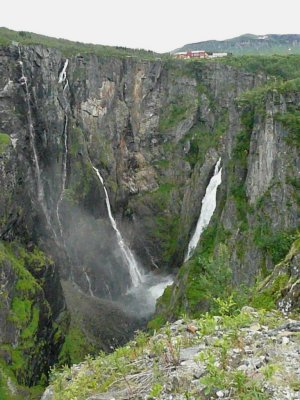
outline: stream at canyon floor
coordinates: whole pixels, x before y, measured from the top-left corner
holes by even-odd
[[[127,292],[126,295],[121,298],[122,305],[126,312],[133,314],[139,318],[148,318],[154,313],[155,309],[156,301],[163,293],[166,287],[172,284],[174,279],[173,275],[167,275],[163,276],[159,274],[150,273],[143,276],[143,282],[139,285],[135,287],[131,287]]]

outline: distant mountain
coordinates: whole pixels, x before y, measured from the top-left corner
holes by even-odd
[[[281,35],[277,34],[259,35],[246,34],[244,35],[230,39],[221,41],[215,40],[206,41],[195,43],[187,44],[180,48],[172,51],[172,53],[181,51],[194,50],[204,50],[214,52],[229,52],[235,55],[253,54],[255,55],[278,54],[300,54],[300,34],[289,34]]]

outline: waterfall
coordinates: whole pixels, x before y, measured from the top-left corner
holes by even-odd
[[[60,233],[61,238],[63,238],[63,229],[60,217],[59,209],[64,195],[66,183],[67,175],[67,171],[68,149],[68,117],[67,113],[65,109],[63,109],[65,114],[63,131],[64,145],[63,162],[62,181],[61,192],[57,203],[56,210],[57,219],[59,227]],[[66,72],[68,65],[68,59],[65,60],[64,66],[62,70],[59,75],[58,83],[64,84],[63,91],[63,95],[65,99],[65,91],[68,86],[67,72]]]
[[[63,229],[59,213],[60,205],[63,199],[66,184],[67,172],[67,168],[68,148],[68,138],[67,134],[68,122],[68,117],[66,113],[65,117],[63,133],[64,139],[64,148],[63,163],[62,180],[62,184],[61,191],[58,202],[57,201],[56,211],[57,219],[59,227],[61,237],[63,237]]]
[[[18,45],[19,57],[19,64],[21,67],[22,76],[19,80],[20,84],[25,88],[27,111],[28,124],[30,137],[30,143],[32,150],[33,155],[33,159],[35,166],[35,170],[37,182],[37,190],[38,200],[41,206],[47,221],[48,226],[52,229],[55,239],[57,239],[56,233],[52,228],[50,216],[47,207],[45,203],[45,196],[41,178],[41,173],[35,141],[35,134],[31,109],[30,100],[31,102],[30,94],[28,86],[28,80],[25,75],[24,66],[22,59],[21,50]]]
[[[220,157],[215,166],[214,174],[209,183],[206,189],[205,195],[202,201],[202,205],[200,214],[195,231],[189,243],[187,252],[184,261],[187,261],[191,256],[199,241],[201,235],[203,231],[208,225],[216,207],[216,203],[217,187],[221,184],[221,180],[222,168],[220,169],[221,159]]]
[[[93,292],[92,289],[91,282],[89,277],[86,271],[84,273],[87,281],[88,283],[88,287],[89,293],[91,297],[95,297]]]
[[[137,287],[143,280],[141,272],[139,271],[138,264],[133,254],[130,249],[126,244],[118,228],[115,220],[112,214],[108,193],[104,183],[104,181],[99,171],[96,167],[92,166],[98,177],[100,181],[105,193],[106,205],[109,219],[113,228],[116,233],[118,243],[123,257],[128,267],[133,287]]]
[[[105,287],[106,289],[110,299],[112,300],[112,297],[110,289],[107,283],[105,283]]]
[[[70,60],[66,59],[62,70],[59,75],[58,83],[64,83],[66,80],[66,85],[68,84],[67,75],[66,71],[68,66],[69,61]]]

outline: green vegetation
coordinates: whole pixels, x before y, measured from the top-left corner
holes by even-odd
[[[12,373],[7,367],[4,362],[5,361],[0,360],[0,400],[24,400],[24,398],[31,400],[40,400],[41,397],[44,391],[44,387],[37,385],[30,388],[24,386],[20,386],[16,380],[15,376]],[[14,389],[14,393],[9,389],[13,387]]]
[[[268,224],[261,224],[257,226],[254,232],[254,241],[258,248],[264,250],[265,254],[269,255],[273,261],[274,265],[280,262],[285,256],[288,252],[295,238],[294,232],[277,231],[273,231]]]
[[[92,168],[91,164],[85,162],[81,159],[77,159],[73,161],[73,169],[74,173],[71,178],[69,186],[65,193],[65,198],[72,204],[82,204],[89,196],[97,178]]]
[[[153,235],[160,243],[163,253],[163,259],[166,263],[170,262],[173,255],[176,250],[179,231],[179,217],[173,215],[169,212],[166,212],[171,197],[172,191],[176,190],[176,185],[172,183],[162,183],[158,189],[147,196],[149,201],[157,210],[155,220],[151,223],[155,222],[152,229]]]
[[[84,152],[85,152],[86,145],[85,141],[84,132],[78,127],[72,127],[71,133],[71,139],[70,154],[75,160],[77,157],[79,152],[83,153]]]
[[[232,299],[227,300],[218,300],[221,305],[219,317],[215,317],[211,314],[206,314],[193,321],[196,331],[193,335],[186,333],[186,327],[190,321],[185,317],[184,325],[178,327],[180,334],[178,337],[168,323],[151,337],[140,331],[133,340],[109,355],[101,354],[95,358],[87,357],[78,370],[73,370],[65,366],[61,369],[53,369],[51,379],[55,399],[73,400],[106,393],[108,397],[115,397],[119,391],[126,392],[133,398],[138,397],[141,392],[145,396],[153,396],[159,399],[161,395],[165,395],[165,388],[168,382],[168,376],[167,372],[171,367],[174,371],[179,364],[181,350],[199,345],[201,350],[193,359],[199,366],[200,372],[205,367],[205,374],[198,380],[205,386],[203,395],[213,395],[218,390],[229,390],[233,399],[245,400],[256,399],[264,400],[269,398],[267,391],[263,390],[265,383],[271,381],[274,374],[279,370],[277,364],[271,363],[261,368],[261,374],[251,375],[232,367],[232,348],[242,355],[245,347],[244,333],[253,325],[262,323],[272,329],[282,324],[284,320],[280,315],[274,312],[238,310],[234,308]],[[199,385],[196,393],[190,387],[189,382],[182,381],[182,385],[177,386],[173,389],[175,393],[187,396],[200,396]],[[292,388],[296,386],[293,380],[287,384]],[[210,344],[203,347],[204,342]]]
[[[138,59],[155,59],[159,55],[150,51],[139,49],[129,49],[125,47],[114,47],[90,44],[86,44],[78,42],[74,42],[63,39],[59,39],[22,31],[18,32],[10,30],[6,28],[0,28],[0,45],[6,46],[10,45],[12,41],[17,42],[23,45],[42,45],[49,48],[55,48],[61,51],[66,56],[70,56],[80,54],[95,54],[99,56],[122,57],[135,57]]]
[[[246,166],[247,158],[248,152],[249,154],[251,136],[254,124],[254,108],[252,105],[244,107],[243,111],[241,115],[241,120],[243,128],[236,137],[236,141],[232,157],[234,161],[237,161],[245,167]]]
[[[228,127],[228,114],[226,113],[223,115],[221,115],[219,120],[215,123],[213,128],[211,131],[207,129],[203,123],[199,122],[181,139],[180,143],[184,144],[185,142],[189,141],[190,147],[188,152],[185,157],[186,161],[190,163],[191,167],[194,168],[196,164],[202,165],[205,159],[205,156],[209,148],[218,147],[219,141],[221,137],[225,134]]]
[[[286,241],[289,243],[293,240],[293,244],[289,246],[288,250],[285,254],[285,257],[281,257],[282,261],[276,265],[273,271],[263,280],[258,280],[258,281],[252,290],[251,297],[251,303],[254,307],[261,308],[268,310],[274,309],[278,303],[287,287],[290,287],[297,279],[296,275],[291,274],[290,263],[294,256],[300,252],[300,244],[299,233],[292,235],[284,235],[285,239],[282,241]],[[284,250],[279,247],[279,252]],[[280,240],[277,245],[280,247]]]
[[[72,131],[70,132],[71,142],[70,150],[71,168],[72,172],[68,186],[68,187],[64,192],[64,198],[69,204],[69,206],[81,205],[88,201],[94,195],[95,189],[95,183],[98,187],[98,179],[96,174],[88,157],[98,161],[95,165],[100,165],[103,169],[107,168],[109,170],[113,157],[111,145],[103,133],[91,137],[90,154],[87,156],[86,137],[86,133],[79,127],[72,127]],[[115,193],[117,189],[114,177],[109,174],[105,182],[107,187]]]
[[[149,321],[147,326],[150,331],[156,331],[160,329],[167,321],[165,317],[159,314],[153,318],[153,319]],[[159,302],[161,301],[159,300],[158,300]]]
[[[254,307],[266,310],[271,310],[276,308],[276,303],[280,298],[281,294],[281,290],[284,289],[289,280],[289,276],[285,273],[281,275],[277,276],[274,280],[271,285],[263,289],[255,289],[252,296],[251,305]]]
[[[10,143],[10,136],[8,134],[1,132],[0,133],[0,155],[4,153],[5,152],[7,148]]]
[[[174,127],[180,122],[189,116],[189,114],[193,105],[189,97],[188,96],[178,95],[162,112],[160,116],[159,124],[159,128],[160,132],[164,132],[169,130]]]
[[[45,344],[41,337],[41,333],[39,327],[41,316],[43,319],[44,323],[50,322],[50,309],[49,305],[45,299],[42,287],[43,283],[42,277],[45,269],[50,267],[52,262],[46,255],[36,248],[31,251],[27,251],[22,245],[16,242],[8,243],[0,242],[0,266],[3,271],[15,281],[14,291],[10,293],[8,285],[0,292],[0,299],[4,307],[7,307],[8,317],[8,323],[12,324],[12,328],[19,332],[17,346],[10,343],[2,343],[0,346],[0,351],[7,354],[7,360],[11,360],[6,363],[4,359],[0,360],[0,370],[3,388],[1,395],[4,400],[9,399],[17,400],[22,398],[18,393],[18,389],[24,385],[39,383],[39,378],[44,385],[46,380],[41,376],[39,377],[35,371],[33,377],[34,364],[34,360],[40,358],[40,353],[44,351]],[[28,392],[29,399],[39,398],[38,395],[41,391],[41,387],[36,387],[29,390],[24,389],[23,394]],[[10,393],[6,383],[9,378],[15,386],[17,391],[14,395]],[[6,301],[13,295],[11,302]],[[61,336],[57,342],[62,341]],[[35,277],[40,276],[41,280]]]
[[[12,303],[12,310],[13,314],[12,319],[21,324],[26,324],[30,321],[31,315],[31,308],[32,304],[30,300],[25,299],[21,299],[17,297],[14,297]]]
[[[31,320],[30,322],[22,332],[21,335],[22,339],[25,340],[34,338],[37,332],[40,316],[39,314],[40,312],[38,307],[34,306],[31,313]]]
[[[63,387],[63,382],[69,373],[70,373],[68,368],[64,368],[63,372],[55,369],[52,372],[51,382],[53,385],[55,392],[55,399],[71,400],[79,397],[76,396],[86,396],[93,393],[97,390],[101,392],[106,392],[115,380],[124,380],[126,385],[126,373],[135,373],[138,368],[129,362],[135,359],[140,352],[143,351],[143,346],[139,346],[137,341],[135,341],[122,348],[117,349],[113,354],[107,355],[102,353],[95,359],[87,357],[86,362],[92,373],[92,374],[96,373],[96,379],[94,375],[91,380],[82,370],[77,376],[77,380],[73,382],[72,387],[66,388]]]
[[[236,68],[245,70],[252,73],[264,73],[271,76],[285,80],[288,80],[298,78],[300,75],[300,55],[285,55],[257,56],[236,56],[223,58],[218,61]]]
[[[231,272],[229,264],[229,259],[228,248],[223,242],[227,235],[226,231],[213,224],[202,233],[202,240],[191,259],[181,267],[178,275],[181,283],[181,288],[168,287],[165,291],[163,295],[158,301],[157,305],[158,313],[154,319],[149,322],[148,327],[152,329],[156,329],[162,325],[166,319],[179,317],[184,313],[190,316],[198,317],[205,311],[210,311],[217,314],[221,306],[214,301],[217,296],[224,300],[232,293],[231,278]],[[215,254],[212,252],[216,250]]]
[[[199,316],[205,310],[217,311],[217,306],[213,299],[221,295],[223,299],[227,298],[230,292],[231,286],[231,271],[228,262],[228,250],[226,246],[220,244],[219,247],[218,255],[215,256],[211,253],[207,253],[207,249],[200,248],[187,264],[188,272],[188,277],[185,289],[184,290],[184,301],[186,305],[184,311],[191,315]],[[212,231],[210,227],[203,233],[204,237],[204,240],[211,240],[210,235]]]
[[[226,390],[230,388],[235,394],[235,398],[241,400],[250,400],[254,399],[259,400],[266,400],[271,397],[267,394],[266,394],[262,386],[257,383],[242,371],[228,371],[223,367],[216,366],[216,358],[210,354],[204,355],[201,353],[202,356],[201,361],[205,362],[208,373],[205,377],[200,380],[202,384],[206,385],[205,394],[208,395],[214,392],[216,387],[220,390]],[[222,351],[227,355],[228,348],[224,344],[220,346],[220,357],[222,357]]]
[[[287,112],[283,114],[279,114],[279,113],[275,116],[277,121],[281,122],[284,127],[285,128],[289,131],[289,135],[286,139],[289,144],[292,145],[297,146],[295,147],[300,148],[300,113],[299,111],[296,111],[292,112]]]
[[[87,338],[79,327],[74,326],[70,326],[60,353],[59,358],[59,365],[67,365],[71,366],[73,364],[77,364],[83,360],[87,354],[92,354],[96,351],[88,342]]]

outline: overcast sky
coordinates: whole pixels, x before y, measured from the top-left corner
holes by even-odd
[[[84,42],[149,49],[160,52],[168,51],[189,43],[212,39],[225,39],[247,33],[261,34],[274,33],[300,33],[300,0],[286,0],[282,1],[268,0],[131,0],[1,0],[0,25],[16,30],[23,30]]]

